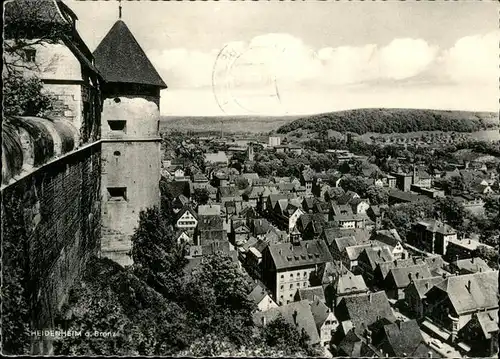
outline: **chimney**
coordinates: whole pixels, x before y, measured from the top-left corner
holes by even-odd
[[[293,316],[294,324],[297,325],[298,325],[297,318],[297,314],[298,316],[297,310],[294,310]]]
[[[447,278],[446,277],[446,273],[443,273],[442,276],[443,279]]]
[[[471,293],[471,280],[468,280],[466,287],[469,293]]]
[[[416,279],[419,279],[419,275],[420,276],[418,271],[416,274]]]
[[[471,263],[474,264],[474,257],[471,258]]]
[[[412,274],[413,273],[408,273],[408,277],[411,283],[413,281]]]
[[[396,268],[398,265],[398,263],[397,258],[394,262]]]
[[[429,289],[429,284],[427,281],[425,284],[425,288],[428,289]]]

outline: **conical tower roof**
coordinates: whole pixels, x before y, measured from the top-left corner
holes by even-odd
[[[130,83],[156,86],[162,88],[168,88],[131,32],[122,20],[118,20],[113,26],[95,50],[94,54],[96,66],[103,76],[106,82],[121,83]]]

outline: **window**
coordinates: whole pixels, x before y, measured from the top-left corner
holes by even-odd
[[[293,289],[293,284],[290,284],[290,289]]]
[[[281,285],[280,288],[282,291],[284,289],[284,285]]]
[[[282,279],[284,279],[284,275],[283,274],[279,277]]]
[[[307,287],[308,283],[307,285],[307,282],[304,282],[304,287]]]
[[[126,132],[126,121],[122,120],[114,120],[112,121],[108,121],[108,124],[111,130],[114,131],[119,131]]]
[[[293,276],[293,273],[290,273],[290,278],[293,278],[294,274]]]
[[[126,187],[109,187],[107,188],[108,194],[108,200],[111,201],[125,201],[127,200],[126,191]]]
[[[304,272],[303,275],[305,278],[307,276],[307,272]]]
[[[122,154],[121,153],[120,151],[114,151],[114,156],[118,157]]]
[[[28,62],[35,62],[36,54],[36,50],[34,49],[25,49],[24,52],[25,61]]]

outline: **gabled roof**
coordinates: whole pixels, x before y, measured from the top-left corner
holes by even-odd
[[[385,262],[390,262],[394,260],[391,250],[385,245],[383,246],[369,246],[365,247],[363,252],[368,260],[368,263],[371,267],[374,271],[378,263]],[[361,259],[361,252],[360,257]]]
[[[378,266],[383,279],[385,279],[388,274],[389,274],[390,270],[394,268],[405,267],[409,267],[425,263],[425,261],[423,258],[414,256],[414,257],[403,259],[397,259],[393,261],[388,262],[384,262],[378,263]]]
[[[391,322],[395,322],[396,318],[391,307],[386,294],[383,290],[378,292],[342,298],[341,301],[337,307],[339,311],[337,318],[344,320],[350,319],[354,325],[354,330],[358,333],[362,333],[365,327],[367,327],[379,320],[385,318]],[[345,306],[346,312],[342,311]]]
[[[198,230],[200,231],[204,231],[219,230],[223,229],[223,220],[221,216],[213,215],[199,215],[198,220]]]
[[[308,300],[311,302],[316,301],[314,300],[319,299],[324,302],[325,300],[325,294],[322,286],[314,286],[316,287],[299,288],[298,290],[298,294],[299,300]]]
[[[384,326],[384,335],[388,345],[388,355],[395,357],[414,357],[413,354],[424,340],[418,324],[416,320],[410,320],[408,321],[401,321],[396,324],[396,323],[389,324]]]
[[[197,211],[198,209],[198,215],[201,216],[219,216],[221,213],[221,206],[219,205],[214,205],[210,204],[208,205],[199,205]]]
[[[323,241],[315,240],[303,241],[296,245],[289,243],[282,243],[269,245],[267,249],[270,253],[272,259],[277,270],[302,266],[313,265],[330,261],[332,261],[331,255],[326,245]]]
[[[106,82],[117,83],[129,83],[155,86],[161,88],[167,88],[167,86],[158,73],[135,38],[126,25],[122,20],[118,20],[109,31],[94,51],[95,62],[96,66],[104,78]]]
[[[468,312],[485,308],[491,308],[498,307],[498,270],[494,271],[480,272],[473,274],[454,276],[450,276],[440,283],[436,285],[429,291],[427,295],[432,291],[440,290],[446,292],[458,315]]]
[[[310,301],[311,312],[312,312],[316,326],[317,330],[319,331],[321,327],[325,322],[328,318],[331,313],[330,309],[328,308],[324,302],[324,298],[322,301],[320,298],[317,298],[312,301]]]
[[[339,344],[338,348],[341,353],[345,353],[348,357],[358,358],[365,357],[383,357],[383,354],[379,352],[375,346],[366,342],[365,338],[358,334],[353,330],[349,330],[346,336],[342,340]]]
[[[402,267],[392,268],[387,276],[387,280],[391,281],[392,279],[397,288],[404,288],[408,286],[412,280],[418,279],[431,278],[432,276],[427,265],[425,264],[415,265],[417,266]]]
[[[255,286],[255,287],[249,295],[249,297],[252,301],[253,302],[258,305],[268,294],[265,288],[259,284]]]
[[[177,220],[178,220],[187,212],[191,214],[196,220],[198,216],[196,212],[188,205],[184,205],[182,209],[181,209],[177,215],[176,221]]]
[[[334,284],[334,288],[337,295],[342,294],[346,294],[356,292],[368,291],[368,289],[362,275],[355,275],[350,272],[349,273],[343,274],[337,277],[337,279]]]
[[[469,273],[472,273],[490,271],[491,269],[488,265],[482,258],[477,257],[475,258],[471,258],[461,259],[457,261],[452,262],[452,265],[461,271],[465,271]]]
[[[418,279],[414,280],[409,286],[414,286],[421,299],[425,298],[425,294],[435,285],[445,280],[442,276],[435,276],[430,278]]]
[[[493,310],[489,311],[480,312],[476,313],[477,319],[480,326],[486,339],[490,339],[492,335],[498,334],[499,328],[499,323],[498,310]]]

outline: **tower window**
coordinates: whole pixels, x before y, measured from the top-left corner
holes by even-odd
[[[107,188],[108,194],[108,200],[111,201],[125,201],[127,200],[126,191],[126,187],[109,187]]]
[[[121,99],[117,97],[115,98],[114,99],[115,104],[116,103],[120,103],[121,101]]]
[[[114,156],[115,156],[117,157],[121,155],[121,152],[119,151],[114,151]]]
[[[108,121],[108,124],[111,130],[114,131],[121,131],[126,132],[126,121],[122,120],[114,120],[112,121]]]

